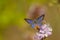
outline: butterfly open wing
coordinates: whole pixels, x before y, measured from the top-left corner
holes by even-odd
[[[33,23],[33,20],[25,18],[24,20],[28,23],[31,24]]]
[[[25,18],[27,19],[23,19],[28,23],[31,24],[32,28],[36,27],[35,26],[33,23],[33,20],[29,19]]]
[[[36,21],[41,22],[43,20],[44,20],[45,15],[42,15],[36,19],[38,20]]]

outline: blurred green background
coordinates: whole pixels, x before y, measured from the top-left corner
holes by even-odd
[[[46,18],[47,22],[49,22],[51,25],[53,29],[53,33],[52,36],[49,37],[44,40],[60,40],[60,3],[59,5],[58,0],[0,0],[0,40],[32,40],[32,37],[35,31],[30,27],[29,26],[24,20],[24,17],[25,19],[30,6],[34,3],[39,3],[41,5],[45,5],[47,8],[48,9],[46,14]]]

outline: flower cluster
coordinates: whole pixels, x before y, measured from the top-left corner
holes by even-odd
[[[37,33],[35,34],[33,40],[42,40],[47,37],[51,35],[52,35],[52,29],[49,24],[45,24],[41,26],[39,32],[35,32]]]

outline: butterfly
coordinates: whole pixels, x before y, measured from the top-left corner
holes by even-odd
[[[37,18],[33,20],[31,19],[25,18],[24,20],[32,26],[32,28],[38,29],[39,31],[41,24],[42,26],[42,22],[44,19],[45,15],[42,15]]]

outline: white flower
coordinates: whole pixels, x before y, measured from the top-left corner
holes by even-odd
[[[52,29],[49,24],[44,24],[43,26],[42,24],[40,31],[36,33],[34,37],[38,40],[40,40],[45,37],[47,37],[51,35],[52,35]]]

